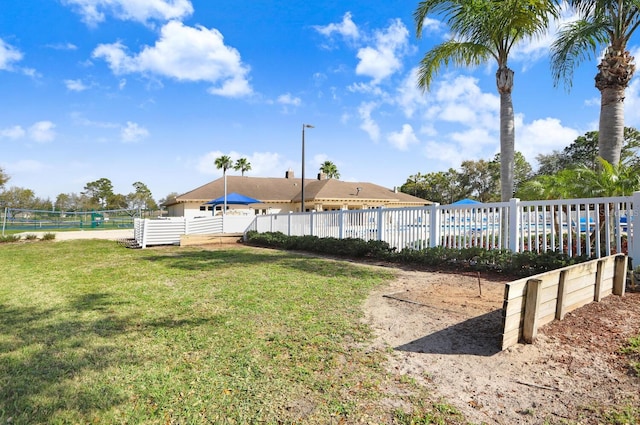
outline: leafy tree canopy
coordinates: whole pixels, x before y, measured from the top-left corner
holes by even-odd
[[[1,167],[0,170],[0,189],[2,189],[8,181],[9,181],[10,177],[8,174],[7,175]]]

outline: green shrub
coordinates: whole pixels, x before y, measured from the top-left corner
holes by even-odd
[[[54,234],[56,233],[48,233],[50,232],[43,234],[42,239],[44,241],[54,240],[56,235]]]
[[[315,236],[287,236],[280,232],[259,233],[252,231],[247,233],[247,242],[252,245],[325,254],[348,258],[366,258],[447,270],[466,271],[485,271],[502,273],[515,276],[529,276],[589,260],[586,256],[579,256],[570,257],[565,253],[553,251],[541,252],[528,251],[517,253],[504,249],[488,250],[482,247],[454,248],[439,246],[420,249],[410,248],[397,252],[387,242],[375,240],[366,241],[354,238],[341,239],[333,238],[319,238]]]
[[[18,235],[7,235],[3,236],[0,236],[0,243],[5,243],[16,242],[20,240],[22,238]]]
[[[27,234],[26,236],[25,234],[25,239],[28,240],[35,240],[37,239],[37,235],[35,234]]]

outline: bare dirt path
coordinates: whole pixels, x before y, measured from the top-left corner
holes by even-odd
[[[571,313],[564,320],[542,327],[535,345],[520,344],[504,351],[499,351],[502,300],[505,282],[471,275],[414,271],[398,271],[398,277],[393,283],[371,294],[365,304],[366,320],[376,332],[375,349],[394,348],[387,366],[392,373],[405,374],[432,389],[435,395],[458,408],[470,422],[491,424],[602,423],[606,408],[622,410],[629,406],[640,407],[640,379],[631,375],[625,360],[618,352],[619,347],[631,336],[640,334],[640,293],[629,293],[624,297],[612,296]]]

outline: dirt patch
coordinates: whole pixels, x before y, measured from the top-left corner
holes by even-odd
[[[599,303],[593,303],[567,315],[565,320],[541,327],[535,345],[520,344],[500,352],[502,298],[506,281],[475,274],[458,274],[400,270],[394,282],[370,295],[365,305],[366,319],[377,335],[373,346],[379,349],[394,348],[387,366],[392,373],[407,375],[432,389],[436,396],[455,406],[473,423],[506,424],[564,423],[568,420],[586,424],[602,423],[605,409],[623,410],[625,406],[640,406],[640,379],[630,373],[626,359],[617,351],[629,337],[640,334],[640,293],[627,293],[625,297],[610,296]]]

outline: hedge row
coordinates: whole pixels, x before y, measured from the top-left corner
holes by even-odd
[[[288,236],[280,232],[272,232],[260,233],[251,230],[247,235],[246,243],[256,246],[317,253],[352,259],[367,259],[419,266],[442,270],[471,271],[487,271],[525,277],[589,260],[586,256],[569,257],[566,253],[550,251],[540,253],[528,251],[516,253],[506,250],[488,250],[478,247],[464,248],[460,249],[441,247],[433,247],[421,249],[405,249],[398,252],[386,242],[351,238],[344,239],[330,238],[319,238],[315,236]]]

